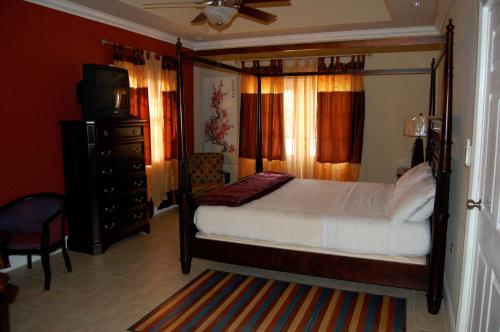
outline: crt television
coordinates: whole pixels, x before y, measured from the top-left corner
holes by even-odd
[[[89,64],[83,64],[83,79],[78,85],[77,91],[78,101],[82,106],[83,114],[83,118],[87,120],[106,118],[130,118],[130,94],[128,70],[109,65]]]

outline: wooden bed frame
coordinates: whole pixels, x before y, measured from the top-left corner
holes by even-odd
[[[407,50],[429,46],[435,50],[437,45],[444,51],[437,64],[433,61],[430,70],[425,71],[431,75],[429,115],[434,116],[436,101],[435,93],[436,68],[444,58],[443,95],[440,130],[429,130],[426,159],[432,166],[436,182],[436,192],[434,210],[431,220],[432,236],[431,250],[425,265],[419,265],[283,249],[202,239],[194,237],[197,231],[192,219],[193,204],[190,189],[183,95],[183,80],[182,65],[185,58],[200,63],[239,72],[246,72],[242,69],[218,63],[200,56],[235,53],[253,53],[261,51],[292,49],[310,49],[312,45],[306,44],[270,47],[235,49],[224,49],[216,51],[188,52],[183,51],[180,40],[177,44],[178,73],[177,78],[178,89],[179,149],[179,206],[180,260],[183,273],[189,273],[193,257],[240,265],[325,277],[427,291],[428,311],[434,314],[438,313],[442,299],[446,241],[451,164],[453,51],[453,33],[454,27],[450,19],[445,37],[421,37],[382,39],[362,41],[325,43],[320,45],[331,48],[337,46],[343,48],[355,47],[359,50],[365,47],[383,52]],[[262,171],[261,136],[261,117],[258,116],[258,148],[256,172]],[[412,70],[379,70],[377,74],[398,74],[413,73]],[[257,74],[258,83],[263,75]],[[365,75],[372,74],[368,71],[363,71]],[[314,43],[315,48],[320,44]]]

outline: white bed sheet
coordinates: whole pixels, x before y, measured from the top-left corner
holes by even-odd
[[[270,194],[239,207],[201,206],[196,210],[194,221],[203,237],[225,237],[262,242],[271,246],[292,245],[308,248],[330,249],[353,253],[398,256],[422,256],[430,252],[430,227],[428,221],[394,224],[386,219],[386,207],[394,189],[394,185],[390,184],[355,182],[343,182],[294,179]]]

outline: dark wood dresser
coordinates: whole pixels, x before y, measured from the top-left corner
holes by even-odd
[[[68,248],[72,250],[93,254],[103,253],[112,243],[131,234],[142,231],[149,233],[150,228],[147,217],[147,194],[144,149],[144,120],[125,120],[109,119],[111,120],[61,121],[63,149],[65,184],[68,219]]]

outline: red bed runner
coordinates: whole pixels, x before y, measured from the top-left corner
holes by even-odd
[[[251,176],[235,183],[225,186],[199,196],[195,200],[197,205],[227,206],[232,207],[239,206],[261,197],[275,190],[294,178],[294,176],[284,172],[266,171]]]

